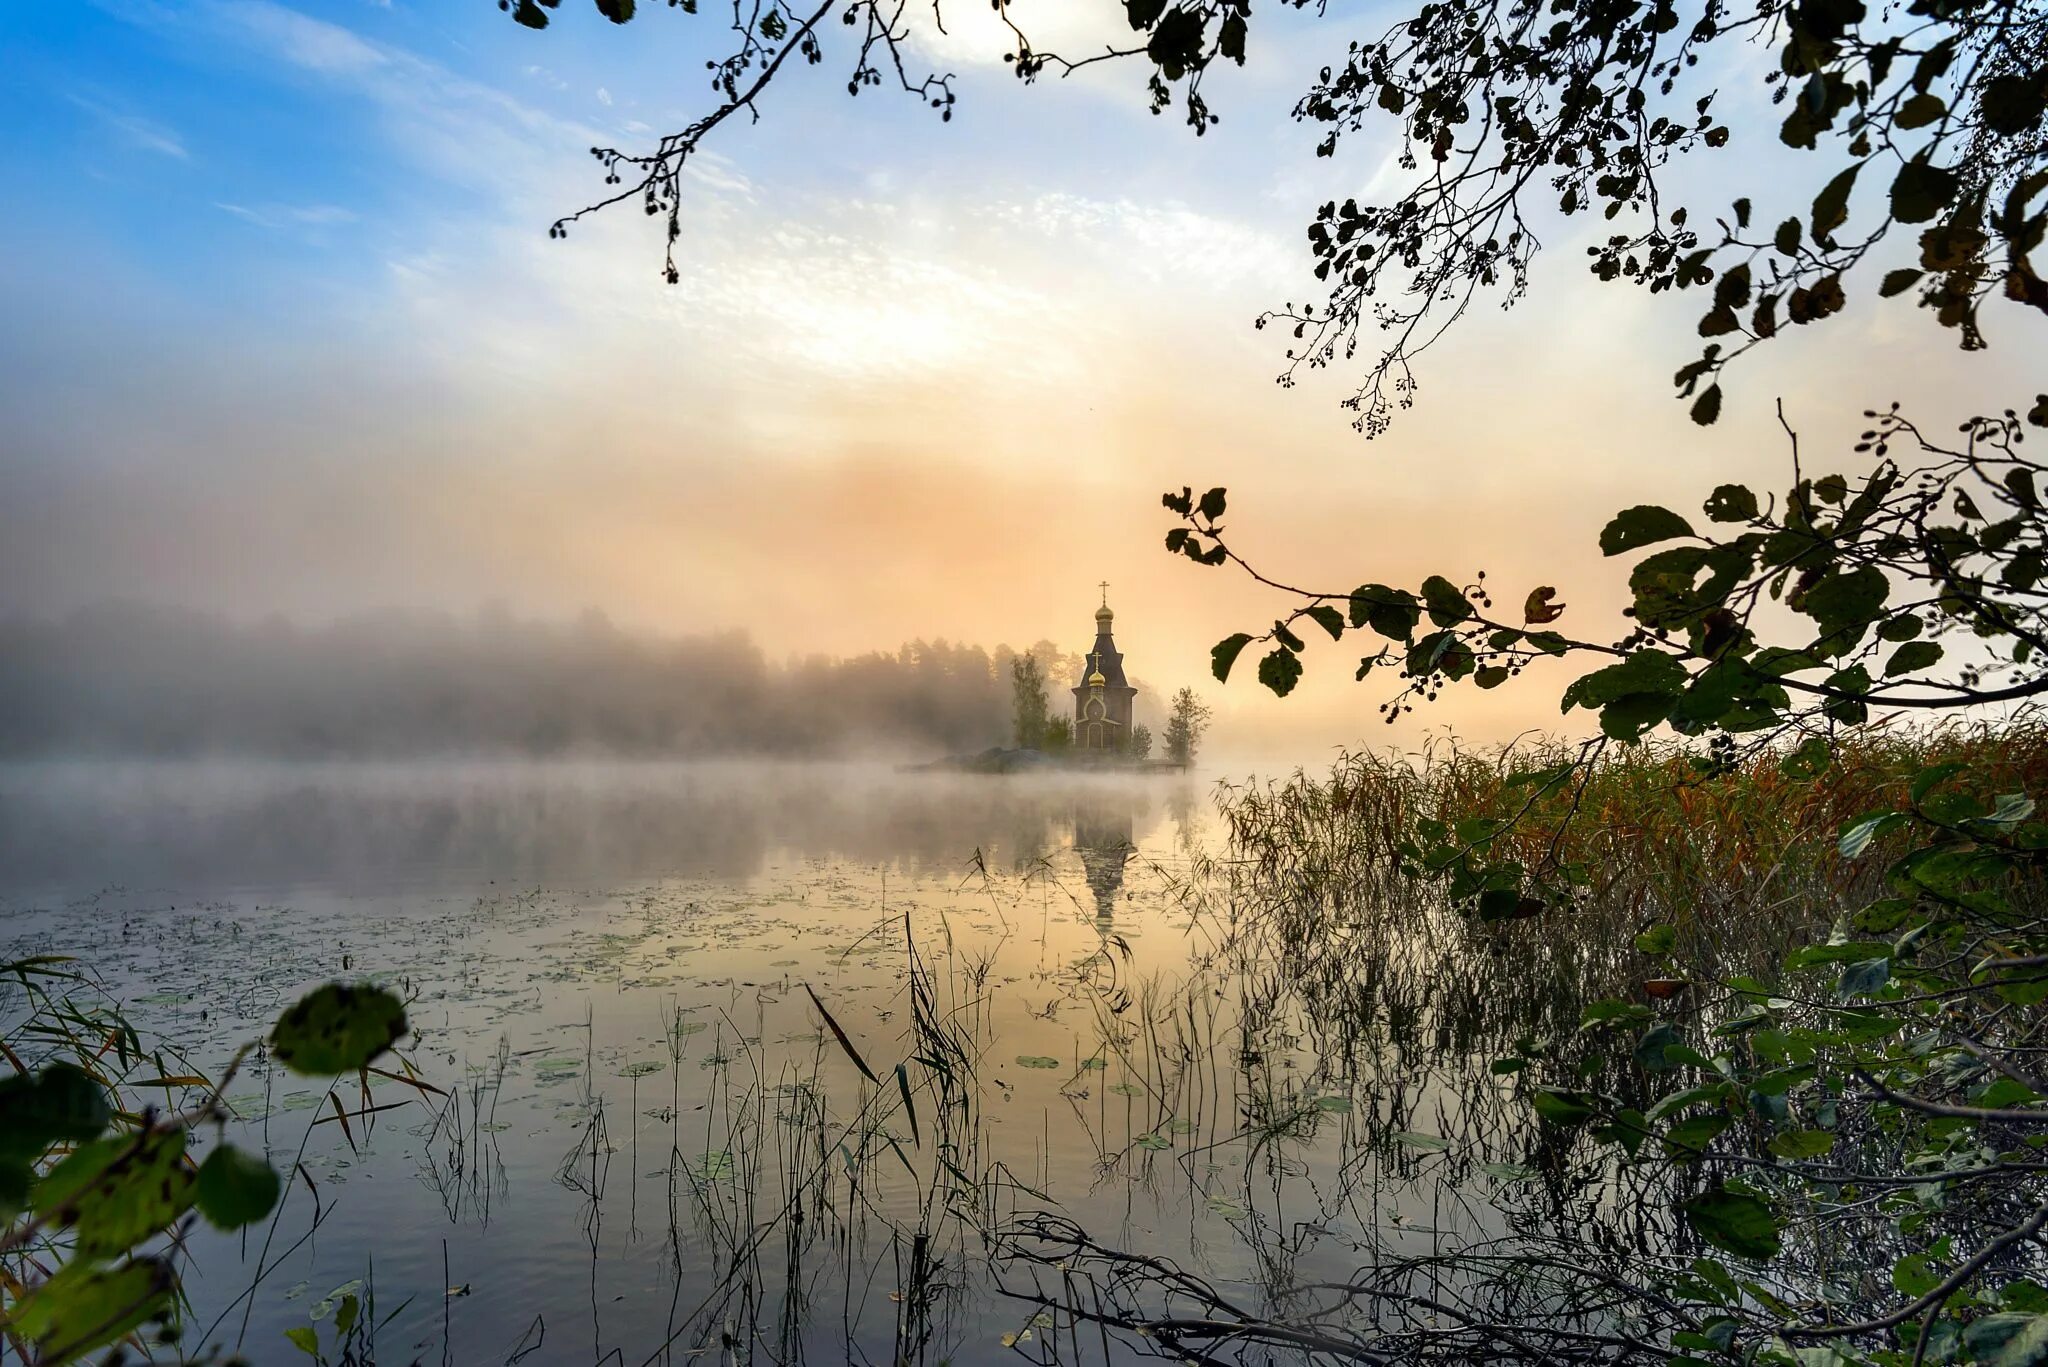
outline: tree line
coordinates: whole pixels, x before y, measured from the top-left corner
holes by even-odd
[[[1012,662],[1028,657],[1048,680],[1065,680],[1082,658],[1043,640],[1025,650],[919,638],[896,649],[839,657],[811,653],[777,661],[741,630],[664,637],[627,630],[592,612],[574,620],[536,621],[498,610],[469,615],[393,611],[307,627],[276,619],[247,625],[200,612],[110,604],[60,618],[0,620],[0,755],[18,758],[63,755],[174,756],[213,753],[289,758],[404,757],[424,754],[593,755],[755,755],[790,758],[976,750],[1012,734]]]

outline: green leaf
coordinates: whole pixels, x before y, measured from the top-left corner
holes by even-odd
[[[1868,565],[1849,571],[1834,570],[1822,576],[1795,606],[1818,623],[1827,632],[1851,633],[1878,617],[1889,592],[1889,585],[1883,571]]]
[[[1060,1060],[1054,1057],[1041,1055],[1026,1055],[1017,1057],[1016,1062],[1021,1066],[1026,1068],[1044,1070],[1058,1069],[1062,1066]]]
[[[1304,613],[1324,629],[1334,641],[1342,638],[1345,628],[1344,615],[1336,608],[1327,604],[1316,604],[1303,609]]]
[[[35,1075],[12,1074],[0,1082],[0,1166],[21,1167],[40,1157],[51,1145],[80,1143],[95,1138],[105,1129],[111,1114],[104,1089],[85,1071],[72,1064],[60,1061],[48,1064]],[[0,1195],[0,1216],[4,1216],[5,1198]]]
[[[1890,957],[1878,957],[1850,964],[1843,972],[1839,984],[1839,991],[1844,998],[1875,995],[1890,980],[1891,962]]]
[[[1943,648],[1935,642],[1915,640],[1900,645],[1887,661],[1883,672],[1887,678],[1912,673],[1932,667],[1942,658]]]
[[[1703,505],[1706,514],[1710,520],[1720,523],[1737,523],[1752,520],[1758,515],[1759,505],[1756,495],[1748,487],[1738,484],[1724,484],[1717,487]]]
[[[1831,178],[1813,201],[1810,220],[1812,237],[1817,242],[1825,241],[1846,219],[1848,199],[1863,162],[1857,162]]]
[[[1366,584],[1353,591],[1348,605],[1351,626],[1369,626],[1377,633],[1392,640],[1406,642],[1420,623],[1421,609],[1413,594],[1381,584]]]
[[[1709,1191],[1683,1203],[1681,1210],[1694,1231],[1709,1244],[1740,1257],[1765,1260],[1775,1257],[1781,1248],[1777,1224],[1769,1206],[1753,1195],[1724,1188]]]
[[[176,1278],[168,1262],[160,1259],[135,1259],[107,1269],[84,1258],[73,1258],[13,1306],[8,1327],[14,1335],[36,1345],[36,1359],[47,1367],[75,1361],[170,1313]]]
[[[328,1076],[359,1071],[390,1048],[409,1029],[402,1004],[392,993],[375,986],[329,983],[306,995],[280,1016],[271,1033],[270,1043],[274,1056],[294,1073],[311,1076]]]
[[[1596,709],[1631,695],[1654,694],[1675,698],[1685,687],[1688,679],[1683,665],[1669,653],[1655,649],[1643,649],[1617,663],[1589,673],[1569,685],[1562,696],[1563,710],[1569,712],[1574,706]]]
[[[1808,1159],[1828,1153],[1834,1147],[1835,1135],[1829,1131],[1816,1129],[1781,1133],[1772,1138],[1768,1146],[1772,1153],[1788,1159]]]
[[[196,1178],[184,1160],[185,1134],[182,1129],[152,1130],[140,1136],[114,1136],[86,1143],[61,1161],[32,1189],[31,1204],[37,1212],[74,1229],[76,1252],[91,1258],[113,1258],[126,1253],[174,1223],[193,1203]]]
[[[284,1331],[286,1339],[305,1353],[317,1359],[320,1355],[316,1330],[310,1326],[295,1326]]]
[[[1536,1090],[1531,1099],[1532,1105],[1539,1117],[1546,1122],[1562,1126],[1582,1125],[1596,1114],[1596,1105],[1587,1093],[1547,1089]]]
[[[1258,671],[1258,680],[1282,698],[1289,694],[1302,675],[1302,666],[1298,656],[1292,651],[1282,647],[1274,650],[1261,659]]]
[[[1880,282],[1880,297],[1894,297],[1912,288],[1923,278],[1924,271],[1908,268],[1889,270]]]
[[[1855,859],[1875,840],[1907,824],[1909,818],[1903,813],[1890,812],[1871,815],[1860,819],[1843,830],[1838,839],[1838,851],[1843,859]]]
[[[1971,1322],[1964,1331],[1964,1344],[1977,1362],[1985,1367],[2031,1367],[2048,1362],[2048,1315],[2000,1313],[1982,1317]]]
[[[212,1150],[201,1164],[198,1173],[196,1199],[199,1210],[209,1223],[222,1230],[233,1230],[255,1222],[268,1215],[276,1203],[282,1186],[279,1176],[263,1158],[223,1143]]]
[[[1218,30],[1218,50],[1220,55],[1242,66],[1245,60],[1245,47],[1249,28],[1246,20],[1241,13],[1229,13]]]
[[[1458,587],[1442,576],[1432,575],[1421,584],[1422,595],[1432,622],[1439,627],[1450,627],[1466,620],[1473,615],[1472,606]]]
[[[1946,104],[1941,98],[1929,92],[1923,91],[1906,100],[1899,108],[1894,118],[1895,127],[1909,130],[1926,126],[1940,119],[1946,111]]]
[[[1602,531],[1599,542],[1603,555],[1613,556],[1673,538],[1694,535],[1691,525],[1676,513],[1657,505],[1638,505],[1616,514]]]
[[[1248,633],[1239,632],[1217,643],[1211,650],[1213,675],[1220,682],[1226,682],[1236,660],[1244,648],[1254,638]]]
[[[1903,165],[1892,183],[1890,194],[1893,216],[1901,222],[1918,223],[1933,219],[1954,197],[1958,184],[1957,176],[1952,170],[1935,166],[1920,157]]]

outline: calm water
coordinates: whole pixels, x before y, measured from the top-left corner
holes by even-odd
[[[1124,1358],[1140,1347],[1076,1333],[1031,1297],[1061,1293],[1060,1268],[1009,1256],[1019,1223],[1050,1211],[1108,1246],[1166,1255],[1254,1305],[1358,1266],[1371,1250],[1460,1239],[1511,1223],[1541,1157],[1483,1084],[1486,1041],[1459,1038],[1388,969],[1309,992],[1287,949],[1250,949],[1216,909],[1221,830],[1199,781],[902,775],[873,767],[666,765],[280,766],[42,765],[0,770],[0,950],[80,955],[137,1022],[216,1069],[303,988],[332,976],[371,976],[412,997],[406,1056],[446,1097],[380,1084],[373,1120],[326,1124],[322,1087],[252,1063],[228,1090],[245,1142],[303,1170],[274,1232],[194,1240],[188,1344],[240,1342],[257,1362],[286,1359],[285,1329],[314,1323],[331,1338],[333,1292],[360,1281],[375,1289],[381,1362],[987,1361]],[[866,1081],[824,1023],[812,991],[876,1077]]]

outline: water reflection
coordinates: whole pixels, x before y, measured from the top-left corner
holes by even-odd
[[[221,893],[309,889],[362,893],[414,888],[589,886],[668,876],[750,877],[777,858],[842,859],[920,872],[962,868],[978,851],[991,868],[1026,871],[1073,842],[1108,859],[1171,820],[1183,838],[1200,818],[1198,788],[1184,776],[902,774],[880,765],[786,765],[755,763],[524,763],[283,765],[221,762],[213,764],[54,763],[0,766],[0,892],[12,897],[64,895],[116,886]]]
[[[1123,888],[1125,869],[1135,851],[1133,817],[1128,806],[1098,802],[1075,807],[1073,843],[1095,906],[1097,919],[1105,923],[1114,919],[1118,897]]]
[[[1291,885],[1282,869],[1208,863],[1214,827],[1193,784],[1080,776],[901,775],[869,766],[43,766],[0,773],[1,937],[16,951],[82,954],[136,1018],[216,1066],[310,979],[368,973],[408,994],[413,1059],[446,1096],[406,1097],[351,1137],[324,1123],[319,1087],[254,1061],[230,1096],[246,1141],[304,1169],[273,1247],[194,1232],[197,1323],[263,1361],[331,1290],[373,1271],[388,1305],[426,1290],[388,1325],[391,1360],[623,1363],[1100,1361],[1141,1357],[1164,1346],[1220,1360],[1269,1352],[1231,1308],[1284,1311],[1371,1263],[1401,1270],[1440,1245],[1591,1226],[1628,1206],[1609,1187],[1578,1186],[1490,1063],[1533,1023],[1565,1012],[1583,977],[1613,972],[1614,936],[1546,945],[1524,929],[1487,929]],[[1186,1299],[1223,1338],[1111,1336],[1087,1312],[1137,1323]],[[1369,1316],[1347,1304],[1329,1322],[1364,1352]],[[1161,1290],[1159,1260],[1185,1279]]]

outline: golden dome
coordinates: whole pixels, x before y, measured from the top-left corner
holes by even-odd
[[[1095,617],[1098,622],[1105,623],[1113,620],[1113,612],[1105,605],[1096,610]]]
[[[1086,682],[1088,686],[1095,687],[1101,687],[1106,685],[1106,679],[1100,671],[1096,670],[1089,675]]]

